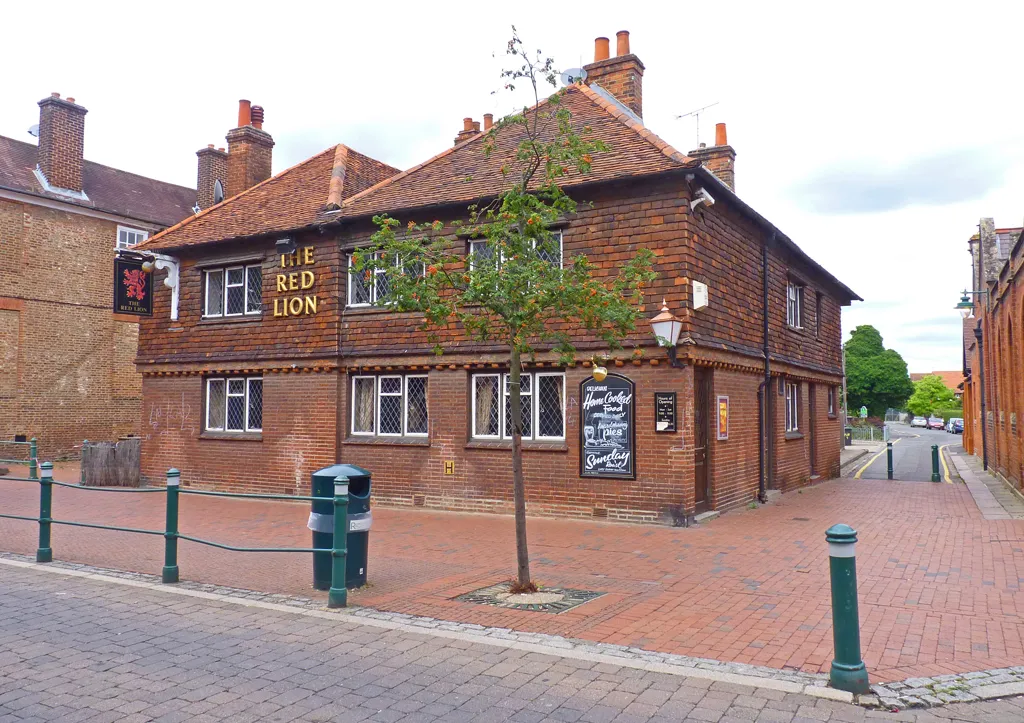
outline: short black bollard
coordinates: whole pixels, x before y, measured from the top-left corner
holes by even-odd
[[[332,570],[331,586],[329,590],[328,601],[328,608],[347,607],[347,595],[346,578],[349,487],[349,478],[345,476],[335,477],[334,492]]]
[[[938,445],[932,445],[932,471],[931,482],[941,482],[939,471],[939,452]]]
[[[178,517],[180,482],[180,472],[176,469],[172,468],[167,471],[166,482],[166,520],[164,538],[165,536],[165,558],[162,573],[162,583],[179,583],[179,570],[177,562]]]
[[[45,461],[41,466],[40,493],[39,534],[38,548],[35,561],[43,563],[52,562],[51,533],[52,507],[52,474],[53,464]]]
[[[890,440],[887,443],[887,480],[894,480],[893,455],[893,444]]]
[[[857,694],[869,693],[868,675],[861,654],[860,645],[855,553],[856,531],[846,524],[837,524],[825,531],[829,549],[834,643],[835,657],[831,665],[829,680],[831,687]]]

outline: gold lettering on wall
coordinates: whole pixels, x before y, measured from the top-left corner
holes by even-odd
[[[318,297],[314,295],[298,295],[274,299],[273,310],[273,317],[283,317],[316,314],[318,309]],[[309,269],[300,271],[276,274],[276,291],[284,295],[290,292],[314,289],[316,278],[315,272]],[[314,246],[306,246],[294,253],[281,255],[281,269],[314,264]]]

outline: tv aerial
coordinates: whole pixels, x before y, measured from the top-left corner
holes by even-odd
[[[697,146],[699,147],[700,143],[699,136],[699,122],[700,114],[706,110],[719,104],[717,101],[716,102],[689,112],[676,116],[677,120],[692,116],[695,118],[696,124]]]
[[[563,86],[568,86],[583,82],[587,79],[587,72],[582,68],[571,68],[564,71],[560,74],[560,79]]]

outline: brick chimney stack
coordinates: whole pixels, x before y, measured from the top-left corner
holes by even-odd
[[[597,85],[612,95],[631,110],[638,116],[642,117],[642,78],[645,67],[636,55],[630,52],[629,31],[618,31],[616,39],[616,57],[609,57],[609,39],[604,37],[596,38],[594,62],[585,66],[588,85]]]
[[[37,161],[41,173],[51,187],[79,193],[83,192],[84,130],[84,118],[88,110],[76,104],[74,98],[61,99],[59,93],[52,93],[50,97],[39,101],[40,113]]]
[[[703,142],[699,148],[689,152],[687,155],[700,160],[702,164],[731,189],[735,191],[735,162],[736,152],[728,143],[725,123],[717,123],[715,145],[709,149]]]
[[[249,100],[239,100],[238,127],[228,132],[226,139],[228,143],[227,164],[227,181],[224,191],[227,199],[271,177],[272,151],[274,142],[270,134],[262,129],[264,114],[263,108],[259,106],[252,106]]]
[[[454,145],[457,145],[481,133],[480,122],[474,120],[470,117],[463,118],[463,129],[457,135],[454,141]]]
[[[228,173],[228,155],[223,148],[217,150],[212,143],[197,152],[198,160],[197,201],[199,208],[205,210],[227,197],[226,193]],[[217,187],[218,181],[220,185],[219,192]]]

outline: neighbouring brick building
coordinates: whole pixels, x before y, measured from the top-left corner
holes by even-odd
[[[1021,227],[996,228],[992,218],[983,218],[979,225],[979,232],[969,240],[972,265],[973,314],[964,320],[964,446],[971,453],[984,458],[990,468],[1019,490],[1024,490],[1024,431],[1021,416],[1024,412],[1024,277],[1024,245]]]
[[[953,391],[956,398],[961,400],[963,393],[964,376],[962,371],[958,370],[946,370],[944,371],[934,371],[928,372],[910,373],[910,378],[911,382],[916,382],[921,380],[927,376],[938,376],[946,387]]]
[[[363,466],[374,472],[374,497],[379,503],[507,512],[512,506],[509,429],[503,408],[507,352],[451,333],[438,358],[414,314],[397,313],[381,302],[376,281],[347,273],[352,252],[368,244],[374,215],[385,212],[405,222],[462,219],[469,204],[493,197],[503,189],[500,167],[517,142],[514,126],[497,132],[494,153],[484,154],[484,128],[467,118],[454,146],[404,173],[339,144],[151,238],[140,250],[165,254],[180,263],[177,321],[170,320],[171,291],[158,287],[153,317],[142,320],[138,364],[143,376],[143,475],[158,482],[168,467],[181,468],[184,485],[289,494],[308,492],[310,472],[339,460]],[[589,126],[611,149],[595,156],[591,174],[567,176],[564,188],[585,203],[559,227],[563,259],[585,253],[606,279],[642,246],[655,252],[657,279],[648,290],[644,312],[650,319],[664,302],[683,322],[674,366],[645,323],[607,363],[615,384],[630,385],[633,474],[583,476],[583,449],[607,437],[612,421],[581,416],[583,385],[592,390],[590,357],[606,347],[577,334],[580,363],[565,368],[548,351],[526,366],[524,466],[530,513],[640,520],[673,519],[700,509],[724,509],[754,500],[761,476],[759,392],[768,372],[764,466],[766,487],[789,490],[838,473],[841,435],[841,307],[859,298],[733,193],[735,154],[721,125],[714,146],[680,154],[642,125],[642,64],[630,51],[628,33],[619,33],[616,57],[600,38],[586,85],[570,85],[561,101],[579,127]],[[453,234],[447,240],[460,253],[473,254],[472,241]]]
[[[17,435],[39,438],[41,457],[69,456],[83,439],[110,440],[140,430],[141,378],[135,367],[139,319],[112,313],[112,266],[116,248],[127,248],[191,214],[197,192],[84,160],[86,108],[55,93],[39,102],[38,145],[0,136],[0,439],[10,440]]]

